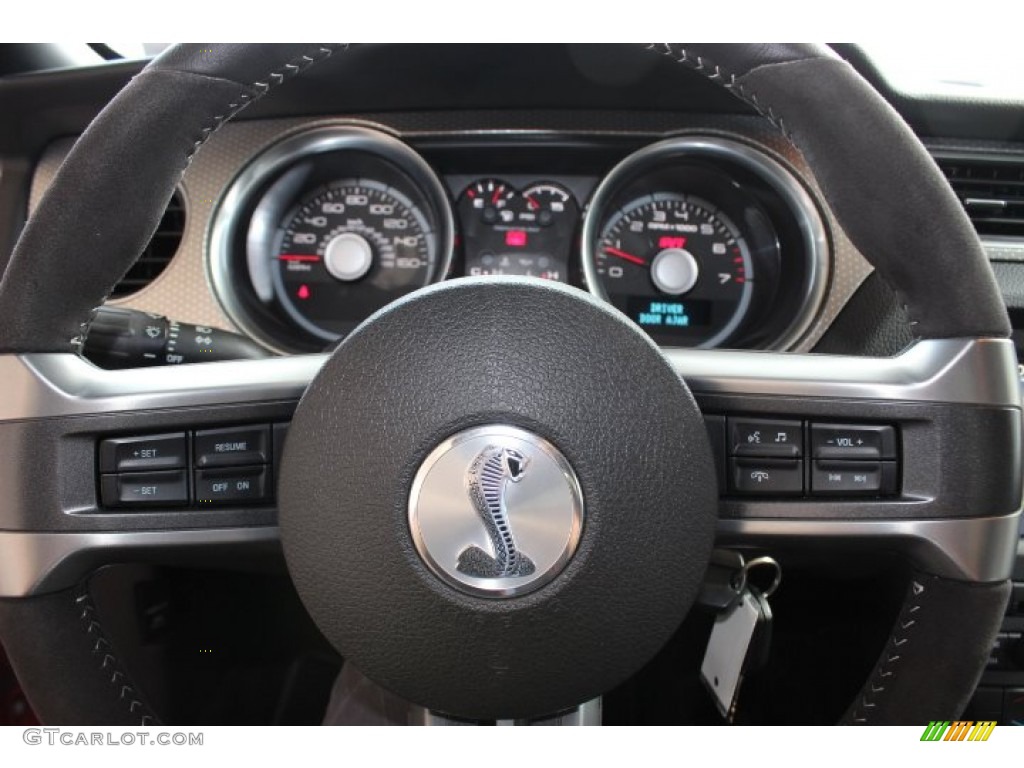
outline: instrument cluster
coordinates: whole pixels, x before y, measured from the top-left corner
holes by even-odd
[[[372,128],[345,124],[294,133],[259,154],[236,176],[219,203],[206,244],[210,280],[223,307],[240,328],[271,349],[285,353],[319,351],[339,341],[376,310],[418,288],[444,279],[512,275],[570,283],[612,304],[663,346],[787,349],[800,340],[822,304],[830,266],[827,234],[818,204],[805,184],[779,159],[742,139],[713,135],[682,135],[633,146],[614,140],[518,140],[511,136],[475,141],[464,136],[409,143]]]

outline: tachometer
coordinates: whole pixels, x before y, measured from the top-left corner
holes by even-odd
[[[790,349],[807,333],[824,296],[829,264],[827,235],[815,202],[791,171],[761,148],[717,136],[675,136],[644,147],[621,160],[598,184],[584,214],[581,236],[582,265],[588,289],[620,310],[662,346]]]
[[[436,240],[426,217],[402,192],[374,180],[351,179],[338,181],[311,193],[287,214],[281,226],[273,276],[278,299],[297,324],[315,336],[329,340],[337,338],[374,311],[406,293],[434,281],[437,275]]]
[[[737,227],[711,204],[691,196],[663,193],[634,199],[613,214],[602,229],[593,256],[591,288],[619,308],[659,342],[676,346],[716,346],[730,336],[742,322],[750,302],[755,271],[748,247]]]

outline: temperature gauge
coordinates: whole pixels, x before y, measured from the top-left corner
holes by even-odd
[[[521,194],[526,206],[524,214],[543,227],[547,227],[559,221],[566,212],[575,212],[575,202],[570,192],[557,185],[548,183],[533,185]]]

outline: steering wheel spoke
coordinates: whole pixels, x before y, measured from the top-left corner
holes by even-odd
[[[704,413],[714,416],[800,423],[806,433],[814,422],[892,425],[898,436],[897,489],[886,496],[815,495],[812,478],[813,450],[806,444],[801,459],[802,491],[777,496],[735,492],[728,477],[734,451],[723,442],[716,456],[722,479],[717,544],[769,548],[803,546],[901,552],[926,571],[949,578],[988,582],[1004,577],[1013,562],[1019,503],[1013,477],[1019,451],[1018,381],[1011,375],[992,377],[991,370],[1013,371],[1013,344],[1003,340],[923,340],[893,359],[729,351],[669,350],[669,362],[691,388]],[[20,490],[0,511],[0,538],[6,551],[21,554],[0,560],[0,595],[10,598],[66,588],[98,565],[120,560],[175,562],[231,561],[232,557],[280,556],[275,505],[236,506],[192,503],[172,507],[103,508],[97,462],[98,445],[109,437],[182,433],[259,424],[287,424],[300,396],[326,360],[324,354],[107,372],[70,353],[0,355],[0,375],[10,394],[0,404],[0,439],[9,447],[3,486]],[[950,471],[950,461],[971,467],[975,482],[965,485],[962,473]],[[978,505],[979,493],[990,501]]]

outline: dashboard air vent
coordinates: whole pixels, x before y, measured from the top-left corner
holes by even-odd
[[[1024,238],[1024,163],[994,159],[937,157],[937,161],[964,207],[979,235],[1007,236]]]
[[[162,273],[177,252],[183,236],[185,224],[185,204],[180,192],[176,189],[154,234],[136,262],[113,290],[110,298],[118,298],[127,296],[137,292],[149,284]]]

